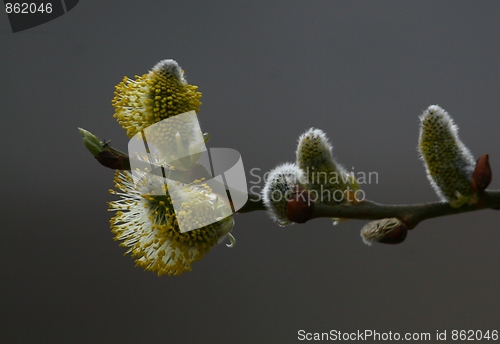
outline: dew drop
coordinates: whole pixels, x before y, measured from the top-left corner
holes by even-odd
[[[230,241],[230,243],[225,245],[227,246],[225,247],[232,248],[235,246],[236,242],[236,240],[234,236],[230,233],[228,233],[227,236]]]
[[[283,227],[284,227],[290,224],[291,223],[285,220],[278,220],[277,222],[278,226]]]

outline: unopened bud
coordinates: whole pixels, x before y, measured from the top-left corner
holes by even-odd
[[[377,242],[379,243],[392,244],[398,244],[404,241],[406,237],[407,233],[407,227],[400,219],[396,218],[388,218],[384,219],[373,221],[367,224],[362,228],[361,232],[361,236],[365,244],[370,245]]]
[[[101,152],[104,150],[102,142],[100,139],[88,131],[84,129],[80,128],[78,128],[81,135],[82,135],[84,142],[85,147],[87,148],[90,153],[95,157]]]
[[[78,128],[83,138],[85,146],[88,150],[98,161],[102,165],[109,168],[119,170],[130,170],[130,164],[128,155],[122,152],[111,147],[106,143],[102,141],[96,136],[88,131],[81,128]]]
[[[311,217],[313,211],[314,205],[307,190],[299,186],[296,187],[296,192],[292,194],[286,205],[286,210],[287,218],[291,221],[297,223],[304,223],[308,221]]]
[[[491,181],[492,177],[492,173],[491,168],[489,162],[489,158],[488,154],[484,154],[477,160],[475,168],[472,175],[472,188],[475,193],[483,192],[489,185]]]

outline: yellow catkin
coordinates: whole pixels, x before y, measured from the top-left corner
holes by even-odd
[[[109,211],[116,211],[115,215],[110,221],[112,231],[115,235],[115,240],[121,241],[120,245],[128,248],[127,253],[136,259],[136,265],[146,270],[155,272],[159,275],[179,275],[186,271],[191,271],[191,264],[200,259],[225,236],[229,233],[234,223],[231,216],[227,217],[209,225],[184,233],[180,232],[178,223],[169,194],[161,195],[152,195],[148,190],[152,186],[146,174],[143,180],[135,184],[129,172],[117,172],[115,176],[115,185],[119,191],[112,193],[121,195],[119,200],[109,202]],[[192,198],[201,193],[193,192],[187,195]],[[212,203],[208,202],[201,205],[208,206]],[[186,190],[178,192],[189,192]]]
[[[115,109],[114,116],[130,137],[151,125],[160,121],[185,112],[194,111],[199,112],[201,93],[197,91],[198,87],[187,83],[181,68],[174,60],[162,60],[150,72],[141,76],[135,76],[135,80],[125,77],[116,87],[115,95],[112,104]],[[175,128],[168,128],[168,132],[180,132]],[[172,137],[172,135],[161,135],[165,137]]]
[[[419,143],[418,147],[425,166],[428,178],[431,184],[439,197],[444,201],[448,201],[452,206],[457,207],[470,201],[472,196],[472,185],[471,178],[475,163],[473,156],[468,149],[458,137],[458,129],[449,114],[443,109],[436,105],[428,107],[420,117],[421,123],[420,130]]]

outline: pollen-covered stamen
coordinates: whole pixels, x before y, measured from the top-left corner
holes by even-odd
[[[150,72],[141,76],[135,76],[135,80],[125,77],[122,82],[117,85],[115,95],[112,104],[115,109],[114,116],[126,131],[128,136],[131,137],[148,126],[167,118],[189,111],[199,111],[201,93],[197,91],[197,86],[187,84],[182,70],[174,60],[164,60],[156,64]]]
[[[128,172],[116,173],[115,184],[118,191],[111,192],[121,198],[109,203],[109,211],[116,211],[115,216],[110,220],[112,231],[115,235],[115,240],[121,241],[121,245],[128,248],[127,252],[136,258],[137,265],[147,270],[154,271],[159,274],[178,275],[185,271],[190,271],[192,262],[200,259],[216,244],[231,231],[234,223],[232,217],[217,218],[219,221],[203,227],[183,233],[179,229],[178,221],[169,192],[159,195],[155,192],[162,187],[155,184],[160,181],[146,174],[139,174],[137,178]],[[200,190],[178,189],[173,192],[186,193],[187,203]],[[201,209],[193,207],[193,211],[202,211],[207,216],[218,211],[207,207]]]

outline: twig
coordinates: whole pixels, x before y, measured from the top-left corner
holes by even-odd
[[[492,190],[490,191],[485,191],[479,195],[477,203],[473,204],[467,204],[457,208],[450,207],[449,203],[439,202],[435,202],[416,204],[392,205],[382,204],[366,200],[360,203],[353,205],[327,205],[319,203],[315,203],[309,220],[316,218],[337,218],[350,219],[373,220],[395,217],[401,219],[410,229],[415,227],[419,223],[424,220],[437,217],[452,215],[486,209],[496,209],[500,207],[500,190]],[[259,210],[266,210],[260,196],[255,194],[249,194],[249,199],[245,206],[238,211],[240,213],[246,213]]]
[[[398,218],[404,222],[409,229],[413,228],[419,223],[424,220],[437,217],[452,215],[486,209],[500,209],[500,190],[492,190],[488,191],[484,191],[478,195],[477,201],[473,204],[466,204],[459,207],[453,207],[448,203],[442,202],[438,202],[404,205],[390,205],[382,204],[367,200],[353,205],[327,205],[319,203],[311,203],[312,211],[306,221],[316,218],[336,218],[351,219],[374,220],[388,218]],[[110,146],[108,142],[99,142],[95,136],[95,141],[93,154],[100,163],[105,166],[112,169],[130,170],[130,164],[128,155]],[[240,213],[247,213],[266,209],[259,194],[248,193],[248,200],[244,206],[236,212]]]

